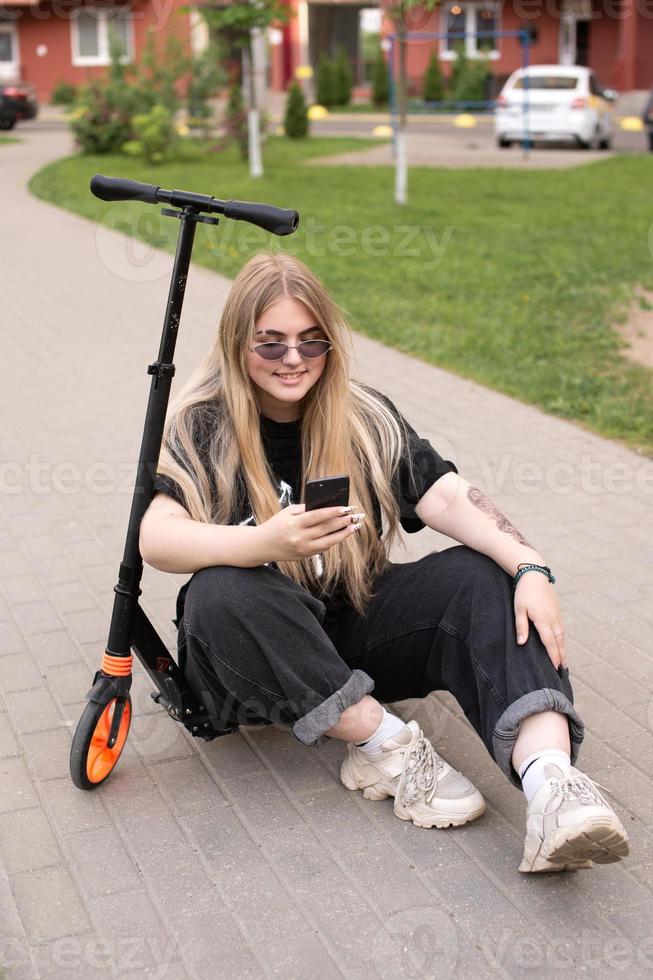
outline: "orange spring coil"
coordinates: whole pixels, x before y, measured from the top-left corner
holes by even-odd
[[[111,655],[105,651],[103,655],[101,669],[105,674],[113,676],[124,676],[129,675],[132,671],[132,664],[133,658],[131,654],[124,656],[115,656]]]

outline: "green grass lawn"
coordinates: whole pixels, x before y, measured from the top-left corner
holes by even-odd
[[[71,157],[50,165],[33,177],[30,186],[36,195],[95,220],[102,220],[162,247],[172,250],[178,229],[175,221],[158,217],[158,210],[141,204],[105,204],[90,195],[87,181],[97,171],[230,198],[261,200],[299,210],[302,226],[292,238],[274,239],[243,223],[221,222],[219,228],[199,225],[193,260],[232,277],[250,254],[264,247],[286,249],[300,256],[319,274],[349,314],[354,329],[408,353],[563,416],[653,456],[653,371],[625,361],[614,324],[623,313],[637,284],[653,289],[653,165],[647,155],[628,155],[562,171],[411,169],[408,206],[394,206],[392,168],[304,166],[305,157],[369,145],[367,141],[321,138],[297,144],[274,138],[265,148],[265,177],[250,180],[246,166],[231,151],[199,162],[154,167],[122,157]]]
[[[0,144],[7,144],[21,142],[15,137],[11,137],[3,135],[0,135]]]

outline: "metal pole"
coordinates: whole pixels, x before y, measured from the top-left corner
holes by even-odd
[[[397,115],[397,110],[396,89],[394,73],[395,45],[395,35],[391,34],[388,38],[390,45],[388,53],[388,76],[391,125],[393,133],[392,140],[392,147],[393,159],[396,160],[397,146],[397,130],[398,126]]]
[[[529,48],[530,38],[527,31],[522,32],[522,44],[523,54],[522,58],[524,73],[524,101],[523,105],[524,127],[523,156],[524,160],[529,160],[529,154],[531,146],[531,142],[529,134],[529,81],[528,77],[529,57]]]

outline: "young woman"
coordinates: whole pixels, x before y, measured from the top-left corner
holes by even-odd
[[[387,396],[349,376],[349,330],[342,312],[310,270],[293,256],[263,253],[249,260],[231,286],[214,344],[175,401],[168,418],[153,499],[140,527],[142,559],[159,570],[192,574],[177,600],[180,660],[216,728],[256,721],[286,726],[302,744],[313,745],[329,736],[347,742],[340,775],[345,786],[375,801],[394,796],[394,814],[421,827],[459,826],[480,816],[486,807],[478,789],[440,757],[415,720],[405,723],[380,703],[425,696],[438,688],[452,692],[500,769],[527,797],[527,831],[521,872],[574,869],[617,860],[629,852],[626,831],[593,782],[574,767],[585,728],[573,705],[559,605],[546,562],[481,491],[473,487],[412,428]],[[462,544],[412,562],[391,564],[387,555],[401,527],[411,534],[428,525]],[[348,473],[352,507],[306,511],[302,500],[305,480]]]

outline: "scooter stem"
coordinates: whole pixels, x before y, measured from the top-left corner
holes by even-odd
[[[157,361],[149,365],[147,371],[152,377],[147,407],[123,558],[119,571],[119,580],[114,589],[115,595],[106,653],[116,656],[126,656],[130,654],[135,607],[141,591],[140,586],[143,564],[138,545],[141,520],[151,500],[154,479],[160,453],[171,384],[175,371],[173,360],[197,221],[206,219],[189,206],[181,212],[172,212],[181,221]]]

